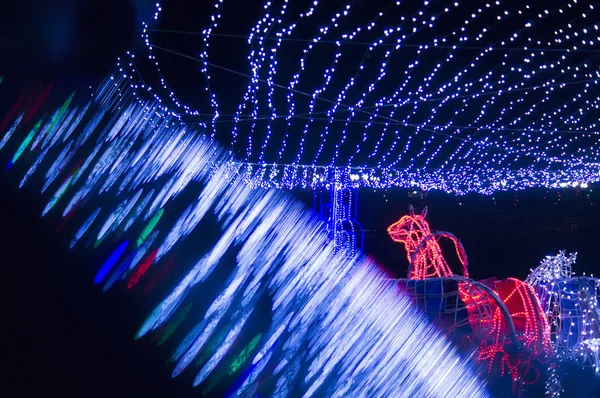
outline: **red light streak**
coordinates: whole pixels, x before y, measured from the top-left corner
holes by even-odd
[[[144,258],[139,266],[130,278],[127,287],[129,289],[133,288],[140,280],[141,278],[155,261],[158,251],[158,247]]]
[[[162,266],[158,268],[154,275],[147,284],[144,289],[145,292],[150,292],[153,290],[163,282],[165,282],[167,278],[171,272],[175,264],[175,256],[173,255],[168,258]]]
[[[26,123],[31,120],[48,97],[53,87],[53,84],[49,84],[44,90],[37,99],[37,100],[31,107],[27,112],[27,115],[24,117],[23,122]]]

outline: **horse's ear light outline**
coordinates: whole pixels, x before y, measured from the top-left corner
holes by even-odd
[[[422,217],[425,218],[426,218],[428,211],[428,206],[425,206],[423,210],[422,211]]]
[[[409,205],[409,212],[411,216],[414,216],[414,207],[411,205]]]

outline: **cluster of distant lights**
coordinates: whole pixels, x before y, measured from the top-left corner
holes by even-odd
[[[216,0],[201,34],[203,48],[199,54],[182,54],[201,64],[200,73],[205,76],[206,90],[197,94],[208,107],[198,111],[180,101],[164,77],[156,52],[170,51],[155,43],[151,34],[159,34],[162,6],[157,4],[153,22],[144,24],[142,35],[150,63],[158,72],[160,86],[154,89],[146,83],[136,64],[145,61],[130,52],[118,64],[119,70],[113,78],[122,95],[133,95],[142,101],[150,96],[157,100],[163,113],[184,124],[200,126],[208,137],[220,139],[235,154],[242,157],[247,179],[257,186],[282,188],[343,186],[382,189],[398,187],[445,191],[460,194],[537,187],[555,188],[584,187],[600,179],[597,120],[593,116],[600,107],[600,97],[594,89],[600,79],[598,49],[600,41],[596,7],[588,2],[568,0],[553,9],[540,2],[507,7],[501,1],[444,3],[423,1],[419,7],[407,11],[405,2],[398,2],[385,9],[366,11],[353,2],[339,6],[328,22],[316,24],[313,20],[333,11],[331,4],[316,0],[302,9],[288,1],[247,4],[261,8],[262,15],[247,35],[248,65],[225,66],[212,63],[216,37],[233,36],[227,27],[229,2]],[[218,79],[229,73],[232,81],[247,82],[247,88],[235,107],[227,109],[232,93],[219,88]],[[356,48],[364,49],[362,58],[348,55]],[[329,60],[318,50],[331,47]],[[284,52],[287,68],[280,67]],[[302,30],[305,36],[297,37],[295,31]],[[357,14],[364,22],[356,26]],[[226,40],[243,40],[238,36]]]
[[[52,114],[40,115],[34,101],[23,96],[0,123],[0,154],[13,174],[22,176],[21,183],[40,190],[47,201],[42,215],[63,216],[58,229],[72,230],[71,247],[100,248],[108,254],[98,266],[94,282],[105,291],[118,287],[148,292],[161,285],[168,291],[139,329],[136,338],[155,337],[159,344],[172,344],[173,377],[185,372],[194,374],[194,384],[211,396],[219,384],[236,377],[227,396],[359,396],[367,391],[378,396],[420,396],[485,397],[489,395],[473,368],[407,299],[400,296],[375,263],[360,253],[348,259],[347,253],[336,253],[333,242],[329,241],[322,221],[297,201],[278,191],[254,189],[235,168],[228,152],[188,128],[166,124],[158,104],[132,102],[120,96],[109,81],[98,89],[95,98],[101,109],[92,104],[75,106],[72,95]],[[180,250],[186,240],[198,248],[195,232],[214,222],[216,240],[203,251]],[[260,299],[267,297],[271,300],[270,315],[257,321]],[[224,283],[207,290],[216,274],[225,278]],[[182,277],[173,283],[174,267]],[[261,334],[254,327],[264,322]],[[242,335],[253,333],[245,344]]]

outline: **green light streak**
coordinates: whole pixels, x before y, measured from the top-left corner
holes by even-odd
[[[243,351],[235,358],[233,360],[230,366],[229,375],[231,375],[239,370],[244,363],[247,362],[258,344],[263,334],[259,334],[253,338],[253,339]]]
[[[98,248],[104,240],[105,238],[104,236],[103,238],[99,240],[95,240],[97,241],[95,242],[93,248],[94,246],[94,249]]]
[[[259,334],[252,339],[252,340],[236,358],[234,358],[229,367],[228,375],[231,375],[239,370],[243,364],[247,362],[250,358],[257,346],[263,334]],[[221,373],[220,375],[214,374],[209,380],[209,382],[203,390],[202,395],[207,397],[226,374]],[[199,365],[209,358],[202,358],[205,359],[201,362],[197,362],[196,365]],[[208,355],[203,355],[206,357]]]
[[[204,364],[217,350],[223,341],[228,331],[227,329],[223,330],[211,339],[210,338],[211,344],[209,345],[200,352],[198,357],[193,366],[200,366]]]
[[[164,208],[159,210],[157,214],[151,219],[143,230],[141,234],[136,243],[137,243],[138,248],[144,242],[153,231],[156,226],[160,220],[164,212]]]
[[[31,142],[41,125],[41,119],[33,128],[22,143],[14,155],[11,163],[14,164],[20,157]]]
[[[55,129],[59,121],[60,121],[70,105],[75,94],[75,92],[73,92],[61,107],[59,112],[58,113],[51,122],[50,126],[47,130],[49,135]]]
[[[186,307],[183,308],[171,322],[167,326],[163,335],[157,344],[159,346],[163,345],[174,333],[179,327],[191,309],[193,303],[189,303]],[[136,335],[136,340],[138,337]]]

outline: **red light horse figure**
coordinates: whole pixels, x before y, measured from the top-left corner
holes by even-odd
[[[463,246],[455,236],[447,232],[431,232],[426,220],[427,208],[420,214],[416,214],[411,205],[410,212],[388,228],[388,233],[395,242],[404,244],[410,266],[409,271],[409,280],[423,280],[433,278],[447,278],[458,279],[458,293],[465,306],[475,338],[479,345],[479,361],[489,361],[490,372],[495,363],[499,363],[502,376],[507,369],[512,377],[514,390],[524,385],[536,383],[540,373],[531,363],[537,359],[543,359],[551,353],[550,329],[539,302],[531,286],[517,279],[511,278],[502,281],[490,280],[485,283],[477,282],[469,278],[467,258]],[[442,237],[452,241],[463,269],[463,276],[458,276],[453,273],[443,255],[439,242]],[[482,307],[491,308],[491,311],[481,311]]]
[[[423,210],[422,214],[415,214],[411,205],[409,215],[405,215],[397,222],[393,224],[387,229],[388,233],[395,242],[403,243],[407,252],[407,256],[410,266],[409,279],[415,279],[422,280],[430,278],[438,278],[454,276],[443,255],[437,239],[443,237],[449,239],[453,242],[458,256],[463,266],[464,277],[468,277],[467,263],[466,254],[463,247],[455,236],[447,232],[437,232],[432,234],[430,230],[429,225],[425,218],[427,214],[427,207]]]

